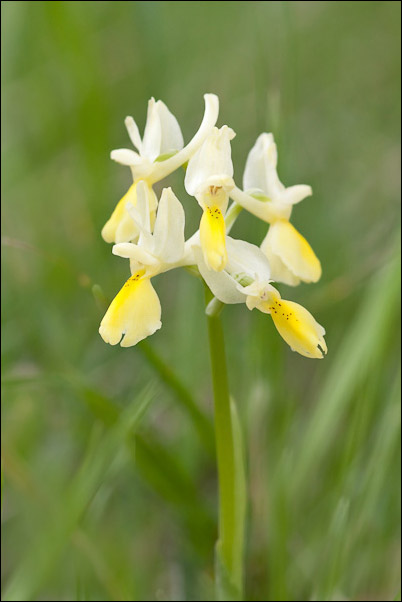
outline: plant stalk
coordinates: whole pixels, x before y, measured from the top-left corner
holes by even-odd
[[[214,401],[214,413],[219,499],[219,536],[217,551],[224,566],[225,577],[237,593],[232,599],[241,599],[243,588],[243,510],[241,496],[238,495],[239,483],[243,483],[244,476],[242,463],[237,460],[242,454],[238,440],[235,436],[228,381],[223,329],[219,313],[207,315]],[[217,585],[218,599],[230,599],[222,596],[222,584]],[[206,304],[210,303],[211,297],[210,291],[206,290]]]

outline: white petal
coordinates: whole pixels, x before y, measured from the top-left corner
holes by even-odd
[[[141,137],[139,132],[138,127],[135,121],[132,116],[127,116],[125,120],[125,125],[129,135],[130,139],[141,155],[142,144]]]
[[[139,235],[140,231],[136,223],[132,219],[126,211],[123,215],[116,228],[114,239],[114,242],[119,243],[132,241],[137,240]]]
[[[120,243],[114,245],[112,249],[112,253],[117,256],[124,258],[132,259],[141,264],[148,266],[157,265],[159,261],[155,257],[139,245],[130,243]]]
[[[152,246],[151,223],[151,215],[155,211],[156,195],[152,189],[144,180],[140,180],[136,185],[136,203],[135,207],[131,202],[127,203],[125,208],[127,213],[135,224],[139,232],[139,244],[151,252]],[[116,240],[116,242],[124,242],[121,240]]]
[[[230,191],[231,198],[248,211],[264,221],[269,223],[278,219],[289,219],[292,211],[292,206],[280,201],[262,201],[257,199],[242,191],[239,188],[235,187]]]
[[[212,130],[217,120],[219,112],[219,100],[217,96],[213,94],[204,94],[205,106],[205,110],[202,122],[197,132],[189,143],[180,151],[170,158],[155,164],[150,181],[151,183],[159,181],[171,173],[187,161],[197,150]]]
[[[162,133],[160,118],[158,110],[156,106],[155,99],[151,98],[149,101],[148,106],[147,119],[142,143],[141,156],[146,158],[153,162],[161,153],[160,151],[161,147]]]
[[[151,232],[150,217],[149,192],[149,187],[144,180],[138,182],[136,189],[137,195],[137,201],[136,208],[139,214],[140,218],[140,226],[148,232]]]
[[[243,178],[243,187],[245,191],[249,191],[254,188],[260,190],[273,201],[277,200],[285,188],[279,179],[277,172],[277,147],[274,140],[273,134],[263,133],[258,138],[254,146],[251,150],[247,158],[245,170]]]
[[[307,197],[312,195],[312,190],[311,186],[305,185],[296,185],[289,187],[284,190],[281,196],[281,201],[285,203],[292,204],[292,205],[298,203]]]
[[[151,232],[142,226],[142,217],[138,211],[137,208],[128,203],[126,207],[126,211],[131,221],[136,227],[138,243],[142,246],[141,247],[151,252],[153,245],[153,238]],[[132,240],[131,238],[126,238],[124,239],[116,237],[116,242],[124,242]]]
[[[162,192],[158,207],[153,236],[154,247],[152,253],[166,263],[176,263],[184,256],[184,244],[185,240],[184,235],[185,216],[183,207],[173,192],[171,188],[165,188]]]
[[[111,159],[123,165],[130,166],[134,166],[142,164],[142,160],[140,156],[134,151],[130,149],[117,149],[112,151],[110,155]]]
[[[226,241],[228,256],[228,262],[225,269],[234,277],[238,280],[242,275],[251,277],[254,280],[266,281],[267,283],[270,279],[270,268],[269,263],[266,257],[259,247],[242,240],[227,237]]]
[[[202,251],[200,247],[194,246],[193,248],[196,261],[200,272],[206,283],[214,295],[222,302],[227,304],[244,303],[246,298],[244,294],[238,290],[237,283],[225,270],[219,272],[208,269],[204,260]]]
[[[131,219],[136,225],[139,230],[143,229],[142,221],[142,217],[136,206],[135,206],[130,202],[128,202],[125,206],[126,212],[130,217]]]
[[[280,180],[276,169],[268,165],[265,175],[265,187],[266,195],[273,201],[280,200],[282,199],[282,195],[286,189]]]
[[[263,133],[258,137],[256,142],[250,151],[247,158],[243,179],[243,186],[244,190],[259,189],[266,192],[266,175],[267,169],[276,169],[277,161],[277,150],[272,133]]]
[[[231,152],[230,141],[234,138],[235,134],[232,129],[224,125],[221,129],[214,128],[211,133],[199,149],[190,160],[186,171],[185,182],[186,191],[193,196],[202,193],[208,186],[208,179],[218,177],[219,179],[232,178],[233,174],[233,166],[231,158]]]
[[[176,118],[169,110],[163,102],[159,100],[156,104],[156,108],[159,116],[161,128],[161,134],[160,155],[173,151],[178,151],[182,149],[184,145],[183,137],[180,126]]]
[[[268,303],[272,298],[280,298],[279,292],[269,283],[257,280],[249,286],[243,289],[243,293],[247,294],[246,304],[249,310],[257,308],[264,313],[269,313],[270,311]]]

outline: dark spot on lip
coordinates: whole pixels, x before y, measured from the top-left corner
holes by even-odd
[[[325,356],[326,353],[325,352],[319,343],[317,346],[318,348],[322,354],[322,356]]]

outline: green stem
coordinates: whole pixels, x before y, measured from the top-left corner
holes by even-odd
[[[242,508],[238,508],[238,482],[244,477],[235,472],[242,472],[236,457],[236,444],[234,435],[231,403],[228,382],[223,329],[219,314],[209,314],[207,316],[214,399],[214,413],[219,495],[219,538],[217,551],[224,566],[226,577],[237,593],[235,600],[241,598],[242,586],[243,537],[238,535],[243,529],[242,521],[238,519],[242,514]],[[210,303],[211,297],[210,292],[206,290],[206,304]],[[230,599],[222,598],[218,592],[218,599]],[[223,589],[217,585],[217,589]]]

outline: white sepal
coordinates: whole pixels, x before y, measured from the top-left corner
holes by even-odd
[[[138,214],[140,220],[139,227],[143,229],[148,232],[151,232],[150,215],[149,188],[143,180],[138,182],[136,189],[137,195],[137,203],[135,208]]]
[[[270,268],[268,260],[260,248],[253,244],[239,239],[234,239],[228,236],[226,241],[228,256],[228,262],[225,270],[231,274],[238,282],[243,275],[253,280],[270,281]]]
[[[142,142],[138,127],[135,121],[132,116],[127,116],[125,120],[125,125],[129,135],[130,139],[134,146],[139,152],[141,155]]]
[[[153,254],[165,263],[176,263],[183,257],[185,240],[184,236],[185,216],[182,205],[173,192],[171,188],[164,188],[159,202],[153,235]]]
[[[141,156],[152,162],[160,155],[160,150],[162,137],[162,133],[160,120],[157,105],[154,98],[151,98],[148,103],[148,107],[146,124],[142,141]]]
[[[153,162],[161,155],[168,152],[177,152],[183,148],[183,138],[180,127],[176,118],[162,101],[151,98],[148,103],[147,118],[143,137],[142,141],[136,122],[130,116],[125,119],[125,124],[131,140],[134,146],[138,149],[140,162],[146,160]],[[131,154],[125,156],[121,153],[121,157],[127,161],[134,158]],[[133,163],[125,162],[126,165],[133,165]]]
[[[126,149],[116,149],[112,151],[110,155],[111,159],[123,165],[128,166],[137,166],[143,164],[143,160],[138,153],[130,149]]]
[[[237,203],[245,209],[257,217],[269,223],[278,219],[289,219],[291,214],[292,209],[291,205],[280,201],[266,200],[259,200],[241,190],[235,186],[230,192],[230,197]]]
[[[209,186],[221,186],[229,189],[234,185],[233,180],[233,166],[231,158],[231,152],[230,141],[234,138],[235,134],[232,129],[226,125],[219,129],[215,127],[199,149],[190,160],[186,171],[185,182],[186,191],[192,196],[196,196],[204,193]]]
[[[156,104],[158,112],[161,128],[161,142],[159,152],[159,156],[169,152],[179,151],[183,149],[184,143],[183,137],[180,126],[176,118],[169,110],[163,102],[159,100]]]
[[[174,171],[190,159],[213,129],[217,120],[219,112],[219,98],[213,94],[204,94],[205,106],[204,117],[198,130],[188,144],[183,148],[183,139],[179,124],[176,119],[163,102],[152,99],[149,101],[147,119],[143,139],[142,141],[136,124],[132,117],[127,117],[125,122],[130,138],[140,154],[128,149],[119,149],[111,152],[111,159],[131,167],[134,179],[146,178],[150,185],[159,181]],[[159,156],[170,152],[176,152],[173,156],[161,161],[155,161]]]
[[[137,264],[141,264],[145,266],[154,266],[159,263],[158,259],[155,257],[144,248],[136,244],[132,243],[117,243],[112,248],[112,253],[117,256],[134,260]]]
[[[236,280],[227,272],[225,270],[218,272],[208,268],[205,262],[201,248],[195,245],[193,249],[198,268],[203,278],[213,294],[222,302],[228,304],[232,304],[241,303],[245,301],[244,295],[238,289]]]
[[[203,119],[197,132],[187,145],[181,150],[173,156],[163,161],[155,163],[153,172],[151,178],[152,182],[156,182],[164,178],[186,162],[195,153],[213,129],[218,118],[219,110],[219,98],[214,94],[204,94],[205,108]]]
[[[277,171],[277,148],[272,134],[262,133],[257,139],[247,158],[243,179],[243,192],[236,188],[230,193],[233,199],[259,218],[269,223],[279,219],[289,219],[292,210],[292,206],[313,193],[311,187],[306,185],[297,185],[286,188],[280,180]],[[258,195],[262,197],[260,201]]]
[[[303,200],[307,197],[312,195],[312,190],[311,186],[307,185],[296,185],[289,187],[284,190],[281,196],[281,200],[285,203],[291,205],[297,204]]]
[[[266,176],[267,170],[275,170],[277,165],[277,149],[272,133],[263,133],[258,137],[256,142],[250,151],[247,158],[243,179],[243,188],[246,192],[251,189],[258,189],[262,191],[266,191]]]

